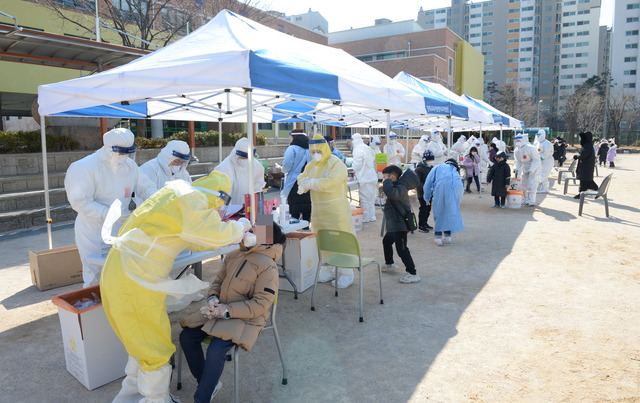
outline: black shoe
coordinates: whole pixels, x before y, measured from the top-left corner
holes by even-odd
[[[430,230],[434,229],[433,228],[433,227],[427,224],[426,223],[425,227]]]
[[[572,198],[576,199],[580,199],[580,194],[577,195]]]
[[[428,228],[424,226],[420,227],[419,227],[418,231],[423,233],[427,233],[429,232],[429,228]]]

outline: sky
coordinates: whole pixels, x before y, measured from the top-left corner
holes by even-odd
[[[329,31],[332,32],[370,26],[374,24],[375,19],[387,18],[393,21],[415,20],[420,7],[426,10],[451,6],[451,0],[425,0],[421,1],[411,0],[288,0],[253,0],[254,3],[260,3],[261,8],[270,9],[282,12],[288,15],[302,14],[308,12],[309,8],[320,13],[329,22]],[[613,6],[614,0],[602,0],[600,25],[612,26],[613,17]]]

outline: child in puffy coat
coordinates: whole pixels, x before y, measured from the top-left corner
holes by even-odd
[[[198,382],[198,386],[194,395],[194,401],[209,403],[221,386],[219,379],[222,373],[227,352],[236,344],[248,352],[255,343],[261,331],[265,326],[278,290],[279,278],[276,262],[280,259],[286,238],[279,226],[273,222],[273,234],[267,234],[270,226],[256,225],[257,230],[253,230],[258,237],[258,244],[250,247],[240,244],[240,249],[228,254],[224,260],[223,266],[208,292],[207,304],[198,311],[180,321],[183,328],[180,337],[180,342],[191,372]],[[207,336],[213,336],[206,351],[206,360],[203,353],[201,343]]]
[[[487,178],[487,182],[492,184],[491,196],[494,196],[494,203],[493,208],[505,208],[505,204],[507,193],[507,189],[510,183],[511,170],[506,161],[508,156],[503,152],[501,152],[495,155],[495,163],[490,169]]]
[[[470,186],[473,180],[476,185],[478,193],[481,191],[479,180],[479,164],[481,159],[479,155],[476,146],[470,148],[469,153],[464,157],[463,164],[466,168],[467,180],[466,192],[471,194]]]
[[[398,269],[393,260],[393,245],[395,244],[397,252],[406,268],[406,274],[398,280],[402,283],[415,283],[421,280],[416,271],[414,262],[407,245],[407,238],[408,228],[404,218],[412,210],[407,190],[413,189],[420,185],[420,181],[417,175],[409,169],[403,174],[401,169],[394,165],[389,165],[382,170],[383,175],[382,190],[388,198],[383,209],[386,232],[383,239],[383,247],[385,262],[382,271],[394,271]]]

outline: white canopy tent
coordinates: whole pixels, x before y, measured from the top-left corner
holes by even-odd
[[[82,116],[211,121],[246,122],[250,145],[254,143],[253,122],[273,122],[274,110],[284,103],[295,101],[305,104],[309,109],[305,113],[319,123],[358,123],[385,119],[389,128],[391,112],[414,116],[428,115],[423,98],[372,67],[358,60],[341,50],[301,40],[274,30],[225,10],[204,26],[175,43],[122,66],[94,75],[38,87],[39,111],[41,118],[46,209],[50,247],[52,247],[44,116]]]

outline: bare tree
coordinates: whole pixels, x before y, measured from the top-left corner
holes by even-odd
[[[609,99],[609,110],[608,112],[609,124],[613,129],[613,135],[618,145],[621,126],[621,122],[626,121],[630,123],[636,117],[636,110],[640,107],[639,100],[633,95],[621,90],[611,92]]]
[[[601,130],[603,124],[604,102],[604,98],[595,86],[584,85],[577,89],[565,99],[563,116],[568,130],[571,135],[574,135],[577,131],[581,130],[596,132]]]
[[[261,2],[257,0],[219,0],[215,1],[197,0],[35,0],[51,9],[65,23],[71,23],[82,29],[86,36],[95,36],[95,8],[98,3],[99,14],[104,24],[118,30],[122,45],[145,49],[149,49],[152,43],[161,47],[194,30],[207,22],[219,12],[226,9],[257,21],[263,21],[272,17],[261,9]],[[138,41],[134,36],[143,40]]]
[[[526,126],[535,126],[537,107],[535,100],[531,96],[527,95],[524,88],[519,88],[512,84],[508,84],[498,90],[497,87],[491,89],[493,93],[496,97],[494,99],[495,105],[492,106],[517,119],[525,121]]]

